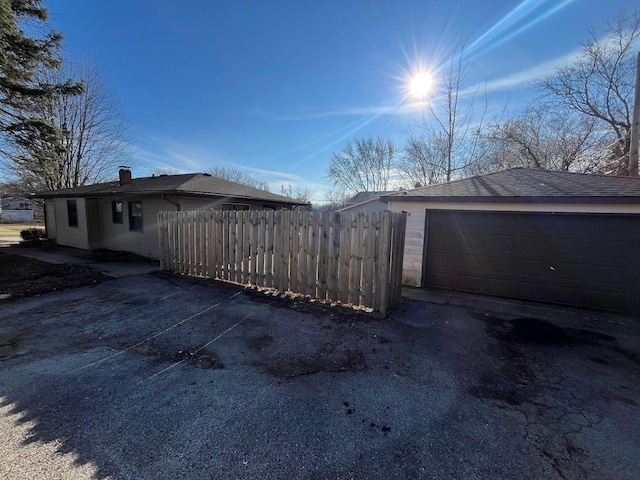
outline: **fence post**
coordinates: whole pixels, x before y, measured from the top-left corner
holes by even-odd
[[[389,305],[389,288],[390,274],[389,267],[391,240],[391,216],[392,212],[386,211],[382,213],[381,237],[379,254],[380,270],[380,300],[379,309],[380,313],[384,315]]]

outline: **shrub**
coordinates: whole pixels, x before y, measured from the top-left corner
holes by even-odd
[[[20,234],[21,238],[26,242],[36,242],[40,240],[45,239],[46,237],[45,229],[32,227],[33,228],[28,228],[21,231]]]

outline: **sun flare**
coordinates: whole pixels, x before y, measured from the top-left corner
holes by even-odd
[[[424,72],[420,72],[414,76],[411,80],[409,90],[410,88],[411,95],[417,98],[423,98],[429,94],[432,88],[433,84],[433,79],[430,73]]]

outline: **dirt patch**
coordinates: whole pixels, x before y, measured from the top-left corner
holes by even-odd
[[[174,363],[185,362],[195,367],[203,369],[223,369],[224,365],[215,352],[210,352],[199,346],[172,351],[160,346],[148,343],[138,345],[122,345],[122,350],[131,351],[141,355],[151,357],[152,363],[156,364],[163,363]]]
[[[85,266],[69,264],[52,264],[21,256],[4,253],[0,253],[0,293],[11,294],[12,297],[22,297],[33,296],[66,289],[94,285],[107,279],[104,275]]]
[[[56,253],[62,254],[76,258],[98,262],[123,262],[146,263],[152,263],[156,265],[157,261],[128,252],[108,250],[106,249],[86,250],[60,245],[46,241],[41,242],[21,242],[19,245],[24,248],[32,248],[41,250],[45,252]]]
[[[362,352],[358,349],[352,348],[337,352],[333,344],[327,344],[319,350],[313,355],[298,357],[289,357],[281,359],[274,364],[267,367],[265,371],[274,376],[284,378],[293,378],[298,376],[314,374],[322,371],[327,372],[352,372],[361,371],[366,369],[365,358]]]

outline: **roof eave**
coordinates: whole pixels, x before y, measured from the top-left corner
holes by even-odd
[[[526,197],[508,196],[494,197],[484,196],[463,197],[457,196],[393,196],[381,197],[380,200],[386,203],[391,202],[414,203],[491,203],[499,204],[510,203],[545,204],[561,203],[578,204],[591,204],[595,203],[604,204],[640,204],[640,195],[636,196],[530,196]]]
[[[222,198],[231,198],[250,201],[248,200],[270,203],[275,203],[293,205],[308,206],[310,203],[300,202],[292,199],[290,200],[271,199],[241,195],[232,195],[221,193],[189,191],[172,189],[170,190],[128,190],[122,191],[105,189],[100,191],[83,193],[71,192],[60,193],[55,191],[47,192],[40,192],[32,195],[32,198],[77,198],[84,197],[89,198],[112,197],[121,195],[138,196],[163,195],[177,195]]]

